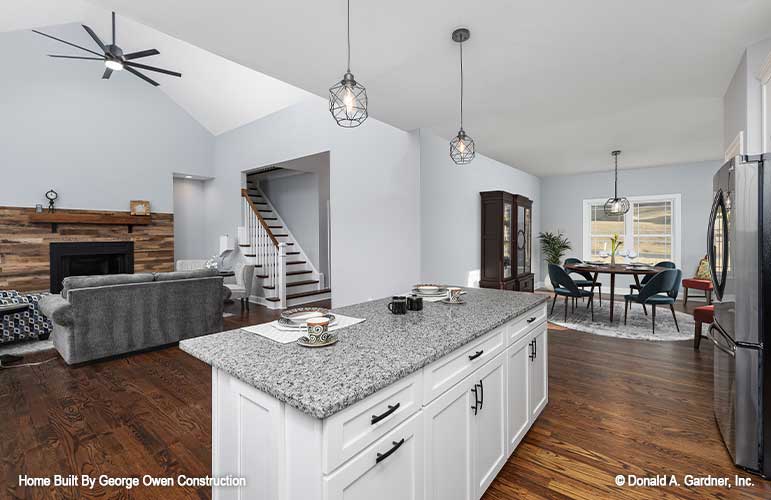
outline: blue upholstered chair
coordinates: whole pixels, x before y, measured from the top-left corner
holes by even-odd
[[[657,273],[651,277],[645,285],[643,285],[638,294],[629,294],[625,296],[625,309],[624,324],[627,324],[627,316],[630,303],[634,302],[643,305],[647,304],[652,306],[652,331],[655,335],[656,305],[669,305],[678,333],[679,327],[674,308],[674,304],[679,291],[682,274],[681,270],[671,269]]]
[[[648,283],[653,276],[656,276],[653,274],[648,274],[642,277],[639,287],[636,283],[634,284],[630,284],[630,295],[641,289],[641,287]],[[676,269],[675,263],[668,261],[660,261],[653,266],[658,267],[670,269]],[[643,309],[646,316],[647,314],[647,310],[645,304],[643,304]]]
[[[588,287],[593,292],[594,287],[597,287],[599,292],[599,305],[602,306],[602,298],[601,294],[602,284],[601,282],[594,283],[594,279],[591,273],[587,271],[569,270],[565,269],[570,274],[579,274],[583,279],[573,279],[574,283],[580,288],[584,289]],[[583,261],[577,258],[566,258],[563,265],[582,263]]]
[[[561,296],[565,297],[565,321],[567,320],[568,300],[570,298],[574,299],[574,310],[575,308],[575,299],[589,297],[589,304],[586,306],[591,308],[591,317],[593,322],[593,292],[579,288],[568,274],[561,266],[554,264],[549,264],[548,267],[550,278],[554,287],[554,291],[555,295],[552,303],[551,313],[553,313],[557,297]]]

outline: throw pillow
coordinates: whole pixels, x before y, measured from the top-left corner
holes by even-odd
[[[695,277],[696,279],[707,280],[711,280],[711,276],[709,266],[709,262],[706,256],[700,260]]]

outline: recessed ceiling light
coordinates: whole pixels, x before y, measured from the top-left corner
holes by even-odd
[[[191,179],[194,177],[191,175],[185,175],[185,178],[187,179]]]

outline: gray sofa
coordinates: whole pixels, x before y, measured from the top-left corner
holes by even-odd
[[[77,276],[64,278],[62,294],[45,295],[40,302],[41,311],[54,322],[53,344],[67,364],[74,364],[177,342],[184,339],[220,332],[222,328],[223,303],[231,293],[223,284],[223,278],[213,269],[162,273],[146,273],[96,276]]]

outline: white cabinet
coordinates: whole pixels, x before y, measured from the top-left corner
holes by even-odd
[[[508,411],[507,422],[507,450],[509,454],[513,452],[529,429],[530,419],[530,410],[529,403],[532,344],[531,336],[527,335],[509,348],[506,353],[507,363],[507,388],[508,396],[507,407]]]
[[[531,335],[532,354],[530,357],[530,386],[528,407],[530,412],[530,418],[531,422],[535,420],[546,405],[548,400],[548,380],[547,359],[548,355],[547,336],[547,327],[545,324],[535,329]]]
[[[473,418],[473,457],[472,464],[474,487],[475,491],[474,498],[479,499],[503,466],[508,456],[506,442],[506,381],[505,356],[501,354],[471,376],[473,383],[478,381],[476,393],[479,402],[477,411]]]
[[[424,417],[426,452],[426,500],[470,500],[473,494],[472,485],[472,427],[476,402],[475,392],[471,392],[477,381],[469,377],[456,385],[423,409]]]
[[[329,500],[422,500],[424,493],[423,457],[424,449],[421,413],[418,413],[324,479],[324,499]]]

